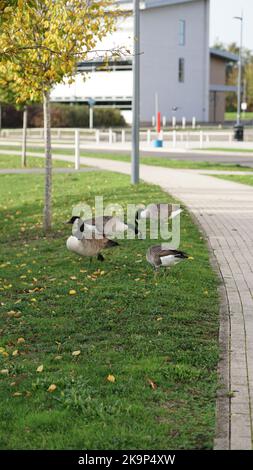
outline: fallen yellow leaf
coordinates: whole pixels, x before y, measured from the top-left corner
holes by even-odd
[[[4,351],[0,352],[0,354],[4,357],[8,357],[9,356],[8,352]]]
[[[47,391],[52,393],[53,392],[56,390],[57,386],[54,384],[52,384],[48,387]]]
[[[12,353],[12,356],[17,356],[18,354],[18,350],[14,350]]]
[[[69,293],[69,295],[76,295],[76,291],[74,290],[70,290]]]
[[[8,312],[7,311],[7,316],[11,318],[13,317],[15,318],[19,318],[21,316],[21,312],[17,311],[17,312],[13,310],[12,310]]]
[[[107,377],[107,380],[112,383],[115,383],[116,379],[115,379],[114,375],[109,374]]]
[[[36,372],[41,373],[43,371],[44,367],[45,366],[41,365],[37,367]]]
[[[2,375],[8,375],[9,374],[9,370],[7,369],[2,369],[0,372]]]
[[[62,358],[62,356],[58,355],[59,356],[55,356],[54,360],[61,360]]]
[[[25,342],[25,339],[23,337],[19,337],[21,338],[18,338],[17,343],[20,344]]]
[[[22,393],[20,392],[14,392],[12,396],[16,397],[21,396],[22,396]]]
[[[72,356],[79,356],[81,352],[80,350],[76,350],[78,351],[73,351],[72,354]]]

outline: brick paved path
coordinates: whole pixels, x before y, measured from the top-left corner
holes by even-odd
[[[217,429],[215,443],[215,449],[252,449],[253,435],[252,431],[253,425],[253,187],[219,179],[195,172],[184,170],[177,170],[141,165],[141,178],[150,183],[155,183],[185,203],[195,215],[205,232],[218,264],[223,281],[223,299],[221,311],[221,321],[220,338],[221,350],[220,371],[223,387],[219,392],[217,407]],[[128,163],[91,158],[81,158],[82,163],[99,167],[105,169],[129,174],[131,169]]]

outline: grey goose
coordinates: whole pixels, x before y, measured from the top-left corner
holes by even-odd
[[[92,217],[91,219],[83,220],[78,216],[72,216],[72,218],[66,223],[73,224],[77,222],[79,229],[84,229],[88,231],[96,233],[103,234],[107,237],[114,236],[118,233],[122,233],[127,231],[129,229],[133,230],[136,236],[139,233],[138,228],[138,220],[135,216],[135,225],[128,224],[124,222],[119,218],[115,216],[104,216]]]
[[[107,249],[115,247],[119,245],[117,241],[111,240],[104,236],[97,238],[95,233],[90,233],[88,238],[85,237],[84,228],[83,222],[77,231],[77,236],[72,235],[68,238],[66,243],[67,249],[81,256],[93,258],[91,257],[97,256],[98,260],[102,261],[105,259],[101,253],[102,249]]]
[[[189,256],[184,252],[177,250],[167,249],[163,249],[161,244],[160,245],[152,246],[147,250],[146,257],[147,261],[151,264],[154,269],[157,270],[161,267],[171,267],[188,258]]]

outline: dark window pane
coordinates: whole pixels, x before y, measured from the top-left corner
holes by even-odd
[[[179,58],[178,76],[178,78],[179,82],[183,83],[185,79],[185,62],[184,58]]]

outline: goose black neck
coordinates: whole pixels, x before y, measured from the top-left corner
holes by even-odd
[[[139,225],[138,227],[139,221],[139,210],[137,210],[135,214],[135,235],[138,235],[139,231]]]

